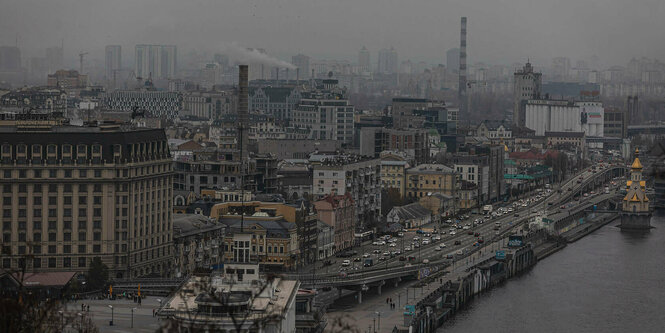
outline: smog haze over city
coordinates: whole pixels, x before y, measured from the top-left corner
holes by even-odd
[[[469,16],[469,60],[500,64],[512,64],[530,57],[535,64],[549,63],[551,56],[564,56],[582,60],[596,55],[607,65],[623,63],[634,57],[664,58],[665,46],[661,32],[665,29],[665,4],[659,0],[553,1],[507,0],[497,1],[476,0],[454,1],[418,0],[408,2],[393,0],[328,1],[324,0],[282,0],[272,1],[154,0],[76,1],[6,0],[0,15],[0,42],[13,45],[18,34],[19,45],[34,54],[42,45],[58,45],[61,39],[73,57],[75,50],[95,49],[108,44],[119,44],[127,47],[143,43],[177,44],[183,51],[216,52],[222,43],[236,42],[249,47],[260,47],[285,59],[294,54],[303,53],[322,58],[353,59],[358,49],[364,45],[372,51],[393,46],[402,56],[433,64],[442,63],[445,50],[458,46],[459,16]]]
[[[662,332],[665,325],[665,264],[665,10],[662,0],[1,0],[0,11],[0,332],[312,333],[561,332]]]

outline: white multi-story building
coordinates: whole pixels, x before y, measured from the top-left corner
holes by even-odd
[[[160,79],[166,79],[175,78],[177,65],[176,67],[177,49],[175,45],[149,45],[141,44],[135,46],[135,73],[137,77]]]
[[[182,108],[182,103],[183,99],[181,93],[177,92],[142,90],[134,91],[116,91],[105,94],[102,98],[102,104],[104,108],[112,110],[131,111],[135,109],[146,111],[146,116],[153,117],[162,117],[172,119],[176,118]]]
[[[604,137],[604,109],[602,103],[597,101],[581,101],[575,102],[555,100],[530,100],[526,103],[525,110],[525,126],[535,131],[535,135],[542,136],[546,132],[584,132],[587,137]]]
[[[350,144],[353,140],[354,130],[354,107],[341,93],[327,92],[317,92],[305,95],[300,101],[293,111],[293,116],[291,120],[291,125],[297,128],[305,128],[310,130],[310,139],[325,140],[323,139],[334,140]],[[337,80],[323,80],[324,84],[336,85]]]
[[[357,226],[362,230],[367,224],[378,220],[380,214],[381,194],[381,160],[377,158],[368,158],[355,155],[314,155],[309,159],[313,166],[313,195],[315,200],[321,199],[327,195],[343,195],[349,192],[354,200],[357,219]]]
[[[183,95],[183,115],[190,115],[206,119],[219,119],[223,116],[228,114],[235,113],[237,106],[237,95],[233,90],[225,91],[189,92]]]

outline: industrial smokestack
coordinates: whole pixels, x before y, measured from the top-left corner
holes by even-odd
[[[239,137],[238,141],[246,150],[247,136],[247,132],[245,132],[249,129],[248,118],[248,75],[249,77],[248,69],[248,65],[239,65],[239,74],[238,105],[237,118],[239,129]]]
[[[300,83],[299,82],[299,68],[296,68],[296,84]]]
[[[458,96],[460,107],[459,114],[460,118],[468,119],[468,107],[466,98],[467,94],[467,83],[466,72],[467,68],[466,61],[466,49],[467,41],[466,37],[467,33],[467,17],[461,17],[460,43],[459,60],[459,83]]]
[[[286,80],[287,84],[290,78],[289,75],[289,68],[286,68]]]

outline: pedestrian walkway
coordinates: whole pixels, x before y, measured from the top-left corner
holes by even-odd
[[[502,239],[494,243],[489,244],[478,251],[450,266],[446,267],[446,272],[444,276],[436,279],[425,286],[416,287],[420,281],[408,281],[395,287],[390,282],[383,286],[381,295],[377,294],[375,287],[363,293],[363,302],[359,304],[355,303],[347,310],[329,310],[328,315],[330,325],[326,328],[326,332],[336,332],[336,321],[347,323],[361,332],[389,332],[396,326],[402,325],[404,321],[404,305],[409,304],[415,304],[414,299],[419,300],[426,296],[432,291],[440,287],[448,280],[454,281],[465,274],[467,269],[495,255],[493,249],[498,249],[502,244]],[[385,301],[390,297],[396,308],[391,308],[390,303]],[[356,300],[346,300],[352,302]]]

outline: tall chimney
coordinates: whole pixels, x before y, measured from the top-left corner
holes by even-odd
[[[248,65],[239,65],[239,73],[238,106],[237,118],[239,131],[238,136],[239,134],[238,142],[242,147],[243,149],[247,149],[247,131],[249,130],[248,117],[248,93],[249,95],[248,86]]]
[[[458,96],[460,108],[459,113],[459,118],[465,119],[469,119],[467,114],[468,110],[467,99],[467,83],[466,72],[467,68],[466,61],[466,48],[467,42],[466,38],[467,32],[467,17],[461,17],[460,43],[459,60],[459,83]]]
[[[296,84],[300,83],[299,82],[299,72],[300,68],[296,68]]]

